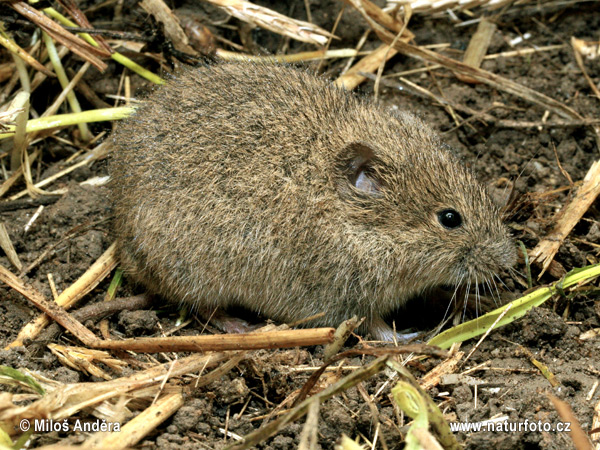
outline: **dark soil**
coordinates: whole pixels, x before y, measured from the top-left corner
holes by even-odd
[[[551,393],[569,403],[584,430],[590,431],[595,407],[600,401],[600,389],[592,390],[600,378],[600,338],[581,340],[581,333],[600,327],[600,297],[596,294],[556,298],[512,324],[492,333],[471,357],[464,369],[481,366],[456,384],[440,385],[429,392],[449,421],[481,421],[508,415],[508,422],[539,421],[555,424],[561,420],[546,393]],[[552,228],[555,213],[572,197],[568,175],[575,182],[581,181],[600,152],[592,127],[511,128],[498,126],[476,119],[458,126],[445,107],[393,87],[399,80],[390,75],[422,67],[424,63],[398,54],[386,66],[384,74],[392,85],[382,84],[379,94],[388,106],[412,110],[431,124],[505,203],[511,191],[507,220],[517,238],[530,250]],[[322,361],[322,348],[256,352],[216,382],[199,389],[187,388],[185,406],[141,442],[138,447],[169,449],[221,448],[232,439],[225,439],[222,429],[243,436],[256,429],[276,406],[296,393]],[[26,268],[46,252],[45,257],[21,278],[52,299],[47,275],[52,273],[59,293],[77,279],[111,245],[110,204],[106,187],[80,186],[81,181],[108,174],[103,160],[56,181],[49,189],[67,188],[69,192],[47,206],[26,234],[23,230],[38,206],[0,213],[21,261]],[[600,104],[577,66],[570,42],[572,36],[589,41],[599,38],[600,13],[593,2],[552,10],[524,8],[501,17],[488,54],[560,44],[563,48],[531,54],[485,60],[483,68],[564,102],[585,118],[600,118]],[[319,427],[319,445],[331,449],[343,433],[372,440],[379,422],[379,448],[401,449],[407,428],[390,401],[388,375],[383,373],[321,405]],[[464,84],[446,70],[432,70],[403,76],[425,88],[456,103],[491,114],[499,120],[542,122],[544,109],[488,86]],[[574,449],[569,434],[552,432],[496,432],[457,433],[458,441],[469,450],[508,449]],[[600,248],[600,203],[596,201],[558,252],[555,260],[566,270],[597,262]],[[448,44],[441,52],[459,60],[477,26],[455,27],[445,15],[439,18],[416,14],[408,25],[419,45]],[[110,318],[110,332],[121,337],[155,336],[173,328],[178,314],[175,308],[158,305],[153,311],[123,312]],[[27,347],[0,351],[0,363],[14,368],[25,367],[65,383],[98,380],[63,366],[49,350],[34,356]],[[0,345],[7,346],[38,312],[19,294],[2,284],[0,288]],[[432,314],[434,300],[420,299],[401,311],[396,319],[399,328],[415,327],[424,332],[434,329],[447,306],[437,305],[440,314]],[[128,23],[110,23],[111,8],[104,8],[87,16],[96,27],[133,31],[151,27],[142,9],[125,0],[124,9]],[[40,179],[63,168],[63,160],[78,149],[48,138],[37,144],[45,152],[37,172]],[[358,13],[347,5],[335,33],[341,38],[331,48],[354,47],[368,26]],[[239,43],[237,30],[214,24],[226,16],[205,4],[175,2],[175,6],[203,19],[213,33]],[[258,27],[250,32],[258,51],[273,53],[283,49],[289,53],[312,49],[309,45],[288,40]],[[106,73],[90,70],[84,78],[105,102],[114,103],[103,94],[116,94],[122,68],[111,62]],[[343,2],[309,0],[313,22],[327,29],[332,29]],[[296,449],[304,422],[302,418],[259,446],[265,449]],[[44,90],[33,96],[33,107],[42,112],[60,90],[54,81],[45,81]],[[306,21],[304,1],[268,5],[284,14]],[[504,297],[517,298],[526,288],[523,277],[504,276]],[[409,366],[417,379],[441,362],[431,358]],[[548,367],[560,384],[554,388],[531,362],[530,355]],[[600,84],[600,57],[586,61],[586,70],[596,85]],[[108,279],[82,300],[87,304],[104,300]],[[320,69],[334,78],[344,66],[345,60],[325,63]],[[198,335],[204,327],[200,320],[195,320],[179,333]],[[149,83],[130,73],[134,92],[143,93]],[[549,273],[536,280],[539,268],[533,267],[534,286],[556,281]],[[119,296],[142,292],[126,279]],[[155,61],[136,55],[137,62],[158,72]],[[35,436],[31,448],[54,441],[50,436]],[[348,359],[344,366],[365,365],[372,357]],[[508,42],[526,32],[532,36],[513,48]],[[360,86],[361,95],[373,96],[373,81]],[[64,62],[76,70],[81,60],[69,55]],[[64,333],[57,342],[73,346],[74,338]],[[93,124],[93,132],[110,131],[110,124]],[[377,418],[361,392],[373,396]],[[364,49],[373,49],[381,43],[371,36]],[[84,11],[98,1],[87,0],[79,3]],[[86,325],[98,334],[97,323],[89,320]],[[475,342],[468,342],[460,349],[468,353]],[[4,255],[0,263],[16,272]],[[167,355],[155,355],[157,362],[167,361]],[[62,132],[71,140],[74,127]],[[94,108],[83,100],[83,109]],[[8,195],[24,188],[19,184]]]

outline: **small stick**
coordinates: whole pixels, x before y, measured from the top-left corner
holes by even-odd
[[[496,29],[496,25],[483,18],[478,25],[476,32],[472,37],[463,58],[463,62],[468,65],[474,67],[480,67],[481,64],[488,50],[491,40]],[[464,82],[471,83],[477,83],[478,81],[468,76],[458,73],[460,74],[456,74],[457,78]]]
[[[66,30],[26,2],[22,1],[17,1],[7,4],[13,9],[37,25],[49,34],[57,41],[64,45],[74,53],[89,62],[101,71],[104,71],[108,66],[99,57],[109,57],[111,53],[94,47]]]
[[[558,250],[573,228],[594,202],[600,193],[600,160],[596,160],[590,168],[576,194],[569,203],[564,206],[557,214],[558,218],[553,229],[545,238],[541,240],[529,254],[532,263],[542,264],[542,270],[538,277],[538,280],[548,268]]]
[[[116,450],[134,447],[142,439],[150,433],[154,431],[156,427],[162,423],[183,406],[184,400],[182,393],[178,392],[177,393],[167,394],[128,422],[118,431],[115,431],[94,442],[94,448],[108,448]]]
[[[339,325],[335,332],[333,342],[327,346],[324,350],[324,360],[328,360],[337,354],[351,334],[359,325],[363,323],[364,319],[365,318],[359,319],[355,316],[343,322]]]
[[[116,265],[116,259],[115,255],[116,247],[114,243],[78,280],[62,292],[57,299],[56,304],[40,308],[46,312],[56,312],[61,317],[68,316],[62,308],[69,308],[98,285],[112,270]],[[50,304],[43,295],[24,283],[3,267],[0,266],[0,279],[8,284],[27,298],[37,304]],[[25,339],[35,339],[44,328],[51,322],[47,315],[43,314],[22,328],[17,337],[7,348],[23,345]],[[75,323],[73,328],[79,330],[83,327],[82,336],[95,341],[96,337],[78,322],[72,319]],[[54,319],[72,332],[74,331],[66,326],[61,321]]]
[[[39,217],[44,209],[44,205],[40,205],[27,223],[24,228],[24,233],[28,233],[31,228],[35,222]],[[22,270],[22,267],[20,267],[19,270]]]
[[[115,349],[150,352],[151,353],[167,351],[201,351],[281,348],[324,344],[333,341],[334,328],[291,330],[231,335],[183,336],[160,338],[137,338],[118,341],[99,339],[77,320],[63,309],[61,305],[69,306],[92,289],[114,268],[115,262],[114,255],[115,247],[114,243],[105,253],[85,274],[58,297],[56,303],[48,301],[38,291],[27,285],[4,267],[0,266],[0,280],[19,292],[49,316],[77,337],[87,346],[97,349]],[[8,348],[23,344],[23,340],[27,337],[37,336],[42,328],[49,322],[49,318],[43,315],[22,329],[18,337]],[[94,276],[90,281],[90,271]]]
[[[582,427],[569,404],[549,393],[546,394],[553,404],[557,412],[564,423],[570,423],[570,430],[569,434],[576,450],[592,450],[593,448],[588,436]]]
[[[563,118],[570,119],[582,120],[582,117],[574,110],[566,105],[535,90],[519,84],[513,81],[490,72],[477,68],[469,66],[463,63],[430,50],[407,43],[401,39],[394,44],[394,48],[398,51],[406,55],[433,63],[441,65],[454,72],[469,76],[477,81],[488,85],[492,87],[511,94],[538,105],[555,113]],[[394,41],[394,36],[388,32],[375,29],[375,31],[383,42],[390,44]]]
[[[92,344],[94,348],[127,350],[131,351],[151,353],[181,351],[199,352],[210,351],[245,350],[287,348],[305,346],[320,345],[333,341],[334,328],[316,328],[314,329],[304,329],[234,334],[189,336],[178,336],[146,338],[148,337],[96,342]]]
[[[439,384],[442,376],[454,373],[458,370],[459,363],[464,356],[464,352],[458,351],[437,365],[418,380],[420,385],[425,391]]]
[[[317,26],[310,23],[293,19],[267,8],[257,5],[245,0],[207,0],[208,2],[221,8],[241,21],[251,23],[279,34],[287,36],[293,39],[318,45],[325,45],[330,37],[332,37],[331,33]]]
[[[46,68],[45,66],[40,63],[23,49],[16,44],[13,40],[0,35],[0,44],[6,48],[12,53],[27,63],[28,65],[50,77],[55,77],[54,73]]]
[[[330,386],[312,397],[305,400],[281,417],[253,432],[245,436],[243,442],[226,447],[226,450],[241,450],[251,448],[266,439],[272,436],[285,426],[303,416],[307,413],[312,402],[322,402],[345,390],[349,389],[362,381],[370,378],[383,370],[389,357],[384,356],[377,359],[368,365],[360,369],[353,372],[336,383]]]
[[[384,44],[368,55],[363,58],[344,74],[338,78],[335,82],[337,86],[346,88],[348,90],[352,90],[366,80],[366,77],[358,72],[365,72],[369,73],[377,70],[384,59],[387,61],[397,54],[397,51],[389,46]]]
[[[0,202],[0,213],[25,209],[33,208],[52,204],[58,201],[59,197],[55,196],[42,196],[35,199],[26,199],[11,201]]]
[[[121,298],[106,302],[100,302],[85,306],[72,313],[73,317],[80,322],[84,323],[89,320],[103,318],[117,312],[126,311],[136,311],[151,308],[154,304],[151,296],[143,294],[138,296]],[[44,330],[29,348],[32,355],[41,356],[43,349],[47,343],[55,341],[63,330],[57,323],[53,323]]]
[[[393,17],[378,6],[369,0],[361,0],[361,5],[367,15],[378,23],[391,30],[396,33],[402,32],[402,37],[410,40],[414,38],[414,34],[405,28],[405,24],[401,21]],[[344,0],[344,2],[352,6],[355,6],[351,0]]]
[[[47,314],[39,317],[32,323],[42,322],[46,325],[49,321],[49,315],[57,322],[62,325],[74,334],[83,342],[87,345],[91,346],[97,339],[92,333],[79,322],[75,320],[56,304],[45,299],[43,295],[33,288],[27,285],[13,274],[2,266],[0,266],[0,281],[2,281],[20,293],[33,303],[40,309]],[[16,341],[8,346],[10,347],[14,346]]]

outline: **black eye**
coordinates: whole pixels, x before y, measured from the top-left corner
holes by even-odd
[[[438,213],[438,219],[441,225],[449,229],[453,229],[462,226],[462,218],[460,214],[455,210],[451,209],[447,209]]]

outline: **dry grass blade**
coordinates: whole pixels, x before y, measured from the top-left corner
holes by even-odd
[[[127,423],[117,431],[113,432],[107,435],[105,434],[97,439],[92,439],[90,448],[103,448],[117,450],[133,447],[142,439],[178,410],[184,403],[184,398],[182,394],[178,392],[164,395],[160,399]]]
[[[26,187],[25,191],[31,198],[35,198],[40,195],[45,195],[47,193],[34,184],[32,175],[31,170],[32,162],[29,161],[29,154],[24,150],[21,155],[22,159],[21,167],[22,169],[23,177],[26,183]]]
[[[2,266],[0,266],[0,280],[24,296],[38,308],[79,338],[83,342],[89,346],[93,346],[97,340],[96,336],[92,333],[79,322],[66,313],[57,303],[46,300],[43,295],[32,287],[27,285],[13,274]]]
[[[574,445],[577,450],[592,450],[592,445],[587,435],[581,426],[577,418],[569,404],[551,394],[547,394],[549,398],[552,402],[563,422],[570,423],[570,431],[569,433]]]
[[[169,7],[165,4],[163,0],[142,0],[139,4],[147,13],[152,15],[156,20],[164,25],[164,31],[166,35],[171,41],[176,49],[191,55],[196,55],[197,53],[189,44],[188,38],[181,26],[178,19],[173,13]]]
[[[46,110],[40,117],[48,117],[54,115],[72,90],[73,90],[78,83],[85,74],[87,70],[90,66],[89,62],[84,63],[75,76],[73,76],[67,85],[60,94],[50,106]],[[33,132],[29,139],[32,140],[36,136]]]
[[[480,67],[481,64],[487,52],[496,28],[495,24],[483,18],[478,25],[476,32],[472,37],[463,58],[463,62],[468,65],[474,67]],[[478,81],[461,74],[457,74],[457,78],[464,82],[473,83]]]
[[[0,44],[6,48],[11,52],[19,57],[29,65],[38,71],[42,72],[48,76],[53,77],[55,76],[53,72],[47,69],[27,52],[16,44],[13,40],[9,39],[4,36],[0,34]]]
[[[318,431],[319,415],[320,403],[318,400],[314,400],[309,404],[307,417],[300,439],[298,450],[316,450],[318,448]]]
[[[3,222],[0,222],[0,247],[2,248],[10,262],[19,270],[23,269],[22,268],[22,264],[16,252]]]
[[[108,141],[104,141],[86,155],[78,162],[34,184],[31,180],[33,188],[39,189],[49,184],[81,167],[92,164],[95,160],[105,156],[108,145]],[[9,197],[10,200],[16,200],[28,194],[30,190],[26,189]],[[31,167],[30,163],[25,167]],[[41,194],[44,191],[40,191]]]
[[[541,93],[532,89],[519,84],[513,81],[481,69],[470,66],[427,49],[409,44],[400,40],[394,44],[394,48],[400,52],[407,55],[443,66],[452,71],[469,77],[477,81],[488,85],[521,98],[529,102],[539,105],[548,110],[564,118],[582,120],[582,117],[575,111],[564,104]],[[381,39],[390,45],[394,40],[394,36],[387,32],[383,32],[375,30]]]
[[[89,349],[82,347],[65,346],[51,343],[47,346],[51,351],[59,360],[62,364],[75,370],[107,380],[111,380],[113,377],[103,370],[99,364],[106,366],[117,372],[121,372],[129,364],[121,359],[116,359],[109,353],[105,351]]]
[[[427,390],[439,384],[442,376],[454,373],[458,370],[460,363],[465,354],[462,352],[458,351],[442,362],[438,364],[431,370],[422,377],[419,381],[419,383],[423,389]]]
[[[226,447],[227,450],[241,450],[251,448],[266,439],[272,436],[285,426],[302,417],[308,412],[310,405],[314,402],[322,402],[341,392],[350,388],[365,380],[370,378],[384,369],[389,356],[384,356],[377,359],[368,365],[359,369],[317,394],[305,400],[291,410],[285,415],[261,428],[245,436],[241,443]]]
[[[572,37],[571,42],[573,48],[576,61],[582,72],[591,89],[594,93],[596,97],[600,100],[600,90],[595,84],[587,72],[584,65],[582,55],[586,54],[590,55],[591,54],[585,41]],[[599,56],[595,55],[594,58]]]
[[[116,266],[115,249],[114,243],[78,280],[62,292],[57,299],[56,303],[66,309],[70,308],[74,304],[85,295],[97,286],[112,270]],[[35,339],[39,334],[50,322],[49,317],[44,314],[28,324],[20,331],[18,337],[7,348],[23,345],[25,339]],[[26,293],[20,292],[28,298],[30,294],[45,301],[42,295],[27,288]],[[19,284],[24,286],[21,280],[17,279]]]
[[[600,401],[597,402],[594,408],[594,413],[592,421],[591,429],[596,431],[589,434],[592,436],[596,436],[595,441],[597,442],[600,437]],[[591,400],[591,396],[590,396],[588,401]],[[597,383],[595,386],[597,387]],[[598,450],[598,448],[595,449]],[[592,393],[593,395],[593,390]]]
[[[58,0],[58,3],[65,8],[65,9],[71,16],[80,27],[89,29],[93,27],[85,15],[78,6],[73,0]],[[112,48],[108,45],[102,36],[98,35],[94,39],[97,44],[106,50],[109,54],[113,52]]]
[[[442,10],[464,10],[478,7],[482,7],[487,9],[494,10],[510,5],[514,3],[523,4],[530,2],[532,0],[390,0],[390,3],[396,3],[406,5],[411,8],[414,12],[430,14]]]
[[[339,77],[335,82],[336,86],[343,87],[348,90],[352,90],[363,82],[364,82],[366,78],[361,72],[369,73],[378,69],[382,61],[391,59],[398,52],[387,45],[382,45],[371,53],[363,58],[344,74]]]
[[[107,68],[107,64],[103,62],[100,58],[110,57],[110,53],[104,50],[94,47],[66,30],[61,26],[47,17],[27,3],[22,1],[8,3],[9,6],[29,20],[37,25],[49,34],[53,39],[69,48],[74,53],[89,62],[101,71],[103,71]]]
[[[66,419],[81,410],[127,393],[152,386],[156,387],[155,394],[163,383],[167,380],[214,367],[230,359],[232,355],[227,353],[213,353],[209,355],[195,355],[177,360],[171,363],[162,364],[126,377],[104,382],[67,384],[61,385],[38,400],[26,406],[18,406],[5,401],[0,410],[0,421],[12,427],[23,419],[51,418],[55,420],[61,420]]]
[[[442,97],[402,77],[399,78],[400,83],[396,83],[386,79],[381,79],[381,84],[401,91],[405,93],[410,93],[417,96],[429,99],[443,106],[447,105],[452,107],[455,110],[469,115],[472,117],[463,121],[461,125],[469,121],[477,119],[493,124],[499,127],[523,129],[530,128],[574,127],[600,125],[600,119],[562,120],[526,122],[525,121],[501,119],[488,113],[489,110],[482,111],[476,110],[447,98]],[[363,76],[374,81],[376,80],[376,75],[360,72]]]
[[[414,34],[405,28],[404,23],[397,18],[393,17],[378,6],[369,0],[359,0],[364,12],[377,23],[396,33],[402,32],[402,37],[410,40],[414,38]],[[355,5],[352,0],[344,0],[344,2],[354,7]]]
[[[0,281],[2,281],[30,300],[35,306],[69,331],[89,347],[97,349],[115,349],[150,352],[173,351],[203,351],[275,348],[318,345],[331,342],[335,330],[331,328],[277,331],[261,333],[252,333],[233,335],[183,336],[160,338],[136,338],[117,341],[99,339],[76,319],[61,308],[61,304],[66,305],[75,297],[80,298],[92,288],[114,268],[114,243],[105,254],[102,263],[97,263],[87,271],[96,273],[98,268],[103,277],[93,277],[93,285],[89,281],[77,282],[68,288],[53,302],[47,300],[35,289],[27,285],[4,267],[0,266]],[[22,329],[18,337],[9,347],[22,344],[24,339],[38,334],[48,321],[45,315]]]
[[[0,186],[0,197],[2,197],[12,186],[23,174],[23,166],[21,166],[11,174],[11,176],[3,182]],[[33,163],[41,153],[38,148],[27,160],[29,165]]]
[[[557,214],[558,218],[552,231],[543,239],[536,246],[529,254],[531,261],[542,265],[542,270],[538,278],[538,280],[548,268],[554,257],[564,240],[597,198],[600,193],[600,159],[592,164],[576,194],[570,202],[561,209],[561,211]]]
[[[31,94],[46,80],[47,76],[46,74],[41,72],[37,72],[34,76],[31,82]],[[58,51],[59,58],[63,58],[68,52],[68,48],[64,46],[61,46]],[[52,63],[49,61],[44,65],[49,71],[52,66]]]
[[[247,352],[237,352],[227,361],[221,364],[215,369],[199,378],[195,380],[194,385],[194,389],[199,389],[210,384],[211,383],[218,380],[235,367],[243,360],[247,357]]]
[[[357,56],[358,52],[353,49],[319,50],[281,55],[252,55],[229,51],[221,49],[217,49],[214,54],[219,58],[225,61],[240,61],[245,62],[254,61],[274,63],[288,63],[305,62],[317,60],[340,58],[349,58]]]
[[[222,8],[230,14],[240,20],[251,23],[279,34],[281,34],[297,40],[317,45],[325,45],[330,38],[334,37],[331,33],[317,26],[310,23],[293,19],[269,9],[244,0],[205,0]]]

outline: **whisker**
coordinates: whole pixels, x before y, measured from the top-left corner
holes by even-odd
[[[508,287],[503,281],[497,274],[493,274],[493,275],[503,286],[506,290],[511,290]]]
[[[502,304],[502,300],[499,288],[498,289],[498,284],[495,279],[492,278],[491,281],[493,284],[497,294],[498,298],[500,304]],[[509,290],[505,283],[498,277],[497,277],[504,286],[505,290],[508,291],[510,291]]]
[[[520,271],[514,268],[509,268],[509,273],[513,275],[517,275],[524,279],[527,279],[526,275]]]
[[[480,302],[481,296],[480,298],[479,285],[477,274],[476,276],[475,287],[475,317],[478,318],[479,316]]]
[[[454,283],[455,287],[453,294],[449,302],[443,317],[439,324],[435,330],[432,334],[434,335],[438,334],[441,330],[448,322],[453,316],[453,314],[449,314],[451,310],[451,306],[456,303],[457,296],[458,290],[461,286],[465,276],[464,272],[463,274],[457,273],[455,280],[456,282]]]
[[[465,293],[463,308],[462,322],[463,321],[465,321],[466,315],[466,310],[468,301],[468,297],[470,292],[471,284],[471,279],[469,279],[467,285]]]
[[[455,288],[445,313],[444,316],[443,320],[445,320],[447,316],[451,306],[454,303],[456,305],[457,294],[465,275],[463,273],[459,279],[457,279],[457,283],[455,284]]]
[[[502,303],[501,300],[501,296],[494,278],[491,278],[486,280],[489,289],[495,306],[497,307]],[[494,292],[495,290],[495,294],[494,296]]]

